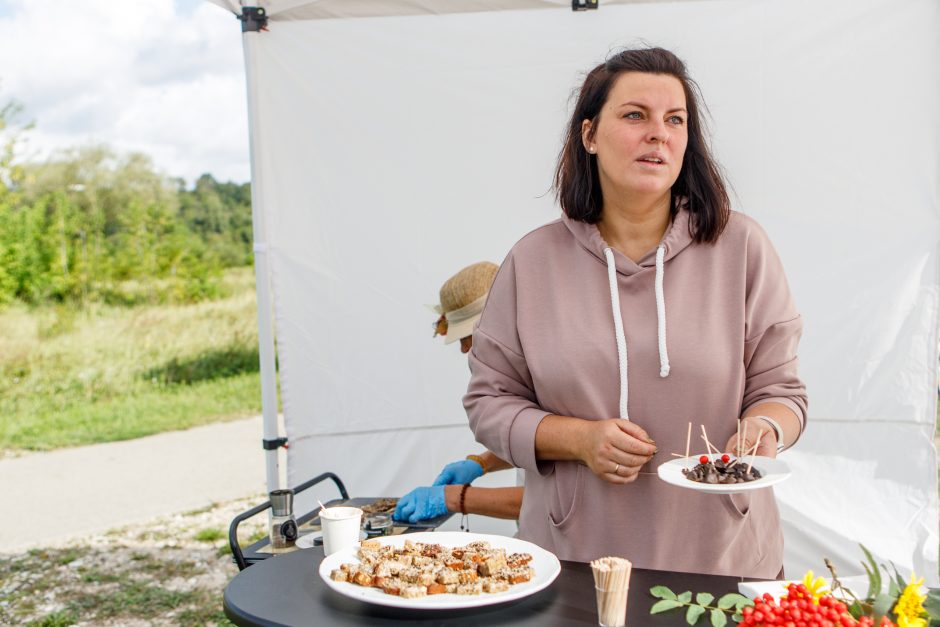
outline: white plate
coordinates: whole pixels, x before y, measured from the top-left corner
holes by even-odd
[[[555,555],[534,544],[510,537],[462,532],[420,532],[378,538],[382,545],[403,546],[407,539],[414,542],[435,543],[447,547],[463,546],[475,541],[486,541],[494,548],[503,548],[508,553],[530,553],[534,559],[528,564],[536,571],[531,581],[511,586],[509,590],[501,593],[485,593],[478,595],[439,594],[416,598],[407,598],[386,594],[381,589],[360,586],[352,583],[333,581],[329,573],[344,563],[358,563],[358,546],[349,548],[326,557],[321,563],[318,573],[328,586],[344,596],[370,603],[393,607],[434,610],[469,608],[501,603],[529,596],[547,587],[560,574],[560,563]]]
[[[775,599],[787,594],[787,586],[791,583],[802,583],[802,581],[778,581],[746,581],[738,583],[738,589],[741,594],[752,599],[757,596],[761,596],[765,593],[770,593]],[[869,583],[867,575],[843,577],[840,580],[844,587],[861,599],[867,592]],[[831,589],[832,579],[826,579],[826,586]],[[842,593],[835,596],[847,596]]]
[[[686,458],[679,458],[663,464],[658,467],[658,474],[661,479],[673,485],[702,492],[717,494],[729,494],[765,488],[781,482],[788,478],[791,473],[787,464],[779,459],[764,457],[750,456],[744,457],[740,463],[746,463],[753,460],[753,467],[760,471],[762,477],[754,481],[736,484],[706,484],[690,480],[682,473],[682,469],[690,469],[699,463],[700,455]],[[715,459],[721,456],[712,454],[710,458]]]

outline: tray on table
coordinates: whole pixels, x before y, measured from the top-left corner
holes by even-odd
[[[266,536],[246,547],[243,551],[246,562],[252,564],[272,556],[304,549],[293,546],[282,549],[276,549],[271,546],[269,537]],[[448,520],[453,514],[449,513],[438,517],[414,523],[393,524],[392,531],[387,535],[394,535],[432,530],[438,527]],[[321,530],[318,508],[297,519],[298,535],[300,537],[312,532]],[[383,497],[361,497],[346,499],[335,499],[324,503],[325,507],[342,506],[361,507],[372,503]]]
[[[271,546],[269,537],[266,535],[244,549],[239,544],[237,531],[240,523],[271,508],[270,500],[236,516],[229,525],[229,544],[234,559],[240,570],[244,570],[248,566],[278,554],[289,553],[303,549],[294,546],[283,549],[275,549]],[[326,480],[332,480],[340,494],[340,498],[327,501],[326,507],[342,505],[360,507],[379,501],[380,497],[366,498],[350,498],[345,486],[338,476],[331,472],[326,472],[293,488],[294,495],[298,494]],[[449,519],[454,514],[448,513],[441,516],[416,523],[393,526],[390,535],[420,531],[427,531],[435,529]],[[320,530],[319,508],[295,518],[300,536],[315,532]]]

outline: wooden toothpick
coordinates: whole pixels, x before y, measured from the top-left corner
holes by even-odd
[[[756,456],[756,452],[761,442],[763,436],[766,431],[763,429],[761,429],[758,436],[757,440],[752,448],[748,453],[751,457],[751,461],[749,462],[746,470],[746,474],[750,475],[751,468],[753,461],[753,457]]]
[[[711,444],[707,437],[706,431],[704,425],[700,425],[702,433],[702,437],[706,444],[709,453],[711,453],[713,448],[714,448]]]
[[[738,425],[739,431],[736,449],[736,458],[729,466],[729,468],[735,465],[745,456],[747,437],[747,423],[744,423],[743,436],[740,432],[740,426],[742,421],[739,421]]]
[[[685,453],[685,457],[689,457],[690,447],[690,440],[692,424],[690,420],[688,423],[687,438]]]
[[[704,442],[706,446],[706,451],[709,455],[712,454],[712,447],[710,443],[707,438],[707,437],[703,436],[699,436]]]

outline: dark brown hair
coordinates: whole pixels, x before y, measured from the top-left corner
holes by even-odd
[[[593,224],[600,221],[603,203],[596,158],[585,150],[582,140],[582,120],[591,120],[593,133],[599,115],[614,82],[624,72],[637,72],[669,75],[679,80],[685,93],[688,116],[688,142],[680,173],[672,188],[672,216],[678,212],[679,203],[686,198],[691,216],[689,228],[695,242],[714,243],[727,224],[730,214],[730,201],[718,166],[712,157],[705,136],[700,111],[700,91],[696,83],[688,76],[685,64],[673,53],[662,48],[623,49],[589,72],[580,90],[566,133],[565,142],[559,155],[554,182],[555,195],[568,218]]]

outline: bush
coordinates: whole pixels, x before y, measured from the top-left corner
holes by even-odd
[[[147,156],[139,154],[119,155],[102,146],[70,150],[45,162],[20,165],[9,186],[3,184],[3,170],[0,166],[0,305],[18,301],[29,304],[96,301],[122,305],[188,303],[217,298],[222,294],[220,279],[223,268],[251,264],[251,216],[249,184],[218,183],[209,175],[203,175],[191,189],[158,174]]]

